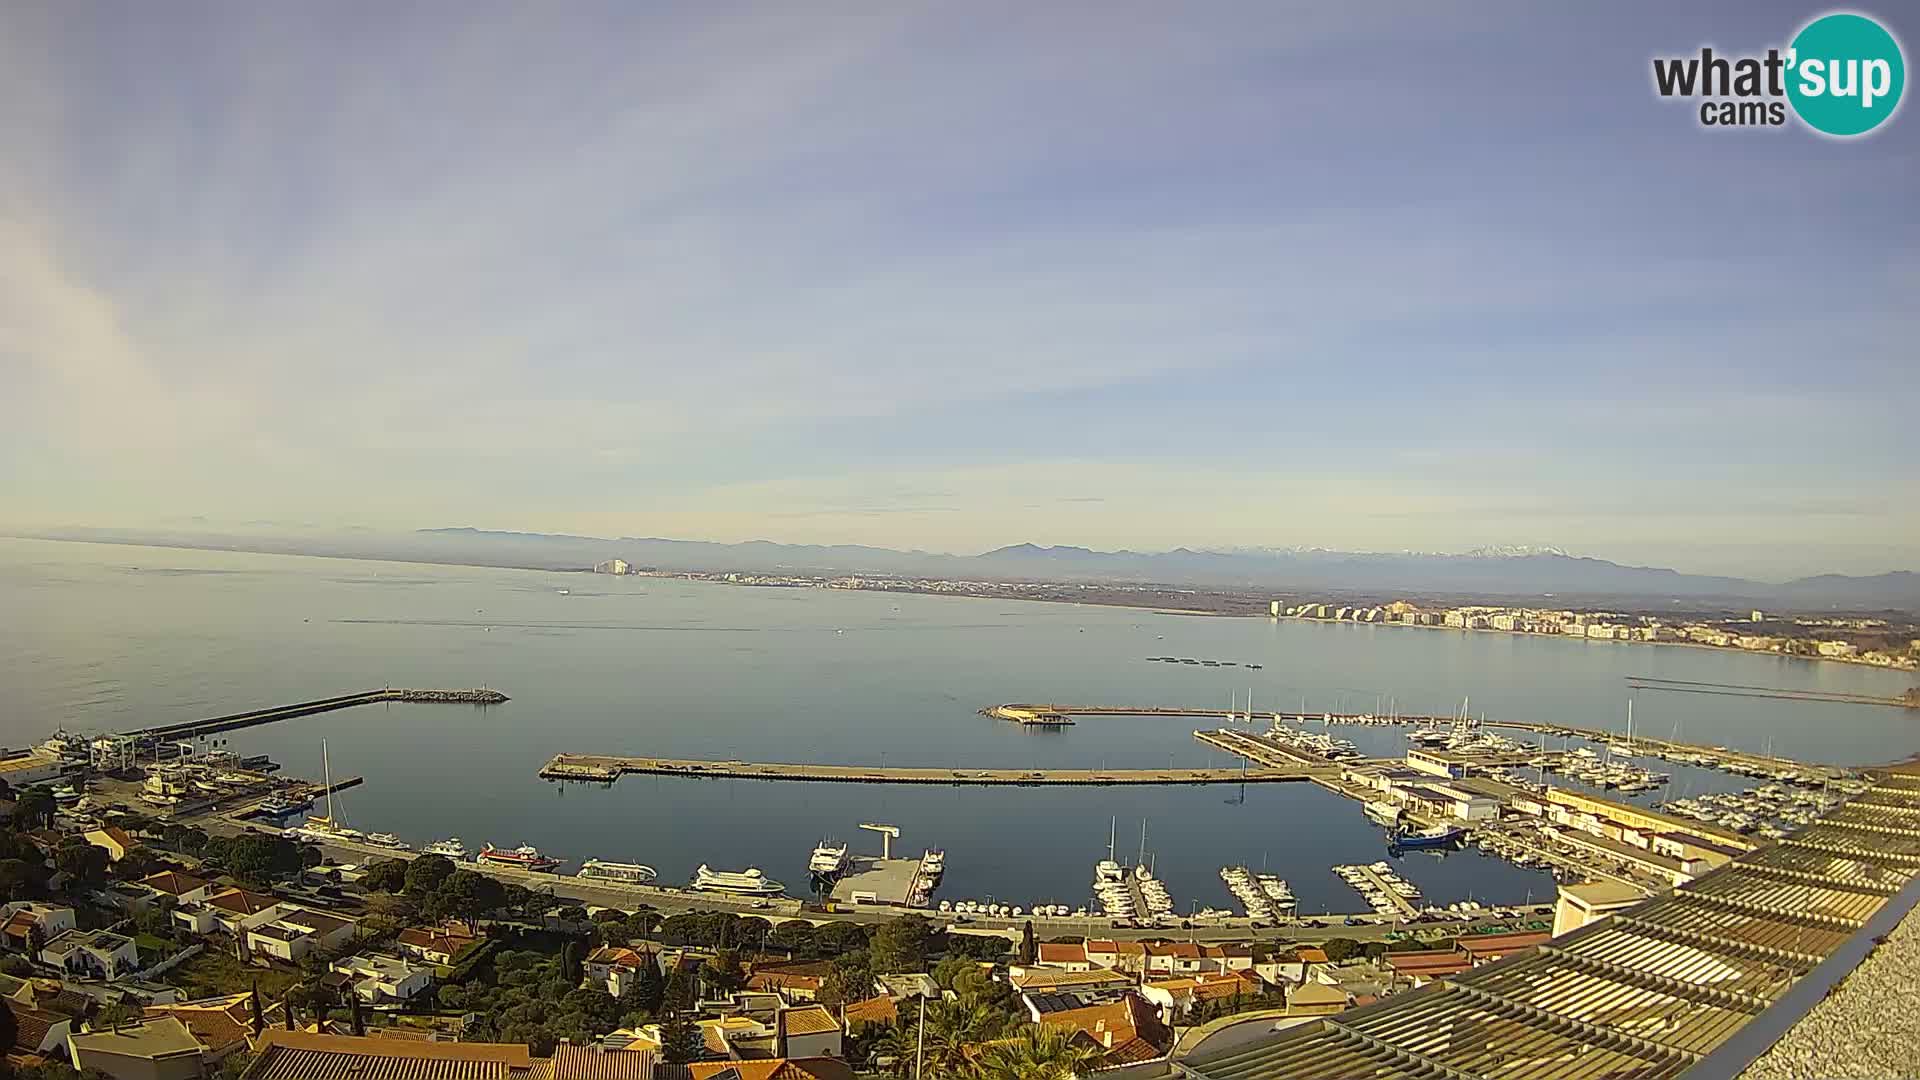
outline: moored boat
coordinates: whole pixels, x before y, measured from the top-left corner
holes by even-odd
[[[750,867],[742,871],[715,871],[703,863],[697,870],[689,886],[696,890],[765,896],[778,894],[784,891],[784,887],[780,882],[769,879],[756,867]]]
[[[468,857],[468,852],[460,838],[454,837],[431,843],[422,849],[423,854],[440,856],[457,861],[465,861]]]
[[[475,858],[482,863],[534,872],[552,872],[561,865],[561,860],[543,855],[538,849],[529,845],[522,845],[513,849],[497,848],[489,843],[484,845]]]
[[[1464,828],[1448,825],[1437,825],[1422,830],[1402,832],[1395,836],[1394,843],[1401,848],[1436,848],[1453,846],[1465,836],[1466,832]]]
[[[849,849],[849,845],[844,842],[836,844],[828,839],[818,844],[812,853],[809,863],[809,870],[815,876],[824,878],[836,876],[845,869]]]
[[[643,884],[655,880],[657,872],[653,867],[643,864],[602,861],[597,859],[587,859],[576,876],[632,884]]]

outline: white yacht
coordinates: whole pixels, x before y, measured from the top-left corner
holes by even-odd
[[[422,849],[423,854],[441,856],[456,861],[466,861],[469,853],[458,836],[431,843]]]
[[[850,846],[844,842],[836,844],[831,841],[823,841],[813,850],[809,864],[809,870],[814,876],[829,877],[839,874],[845,867]]]
[[[940,849],[926,849],[923,855],[921,870],[923,875],[932,878],[936,878],[944,874],[944,851]]]
[[[408,846],[399,838],[393,834],[378,832],[366,834],[365,842],[372,845],[397,850],[404,849]]]
[[[767,896],[781,894],[785,887],[779,882],[766,878],[761,870],[752,866],[742,871],[715,871],[703,863],[697,870],[690,884],[694,890]]]
[[[657,873],[653,867],[643,864],[611,862],[588,858],[582,865],[577,876],[585,878],[594,878],[630,884],[643,884],[655,880]]]

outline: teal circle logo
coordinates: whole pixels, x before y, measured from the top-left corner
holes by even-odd
[[[1893,115],[1904,90],[1904,59],[1899,43],[1875,20],[1857,14],[1837,13],[1818,18],[1799,31],[1790,46],[1787,93],[1795,113],[1812,128],[1829,136],[1850,137],[1868,133]]]

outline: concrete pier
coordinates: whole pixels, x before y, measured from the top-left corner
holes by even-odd
[[[1281,767],[1197,769],[1006,769],[898,767],[778,763],[560,754],[551,759],[538,773],[545,779],[607,783],[631,773],[692,777],[856,783],[1031,786],[1054,785],[1110,786],[1141,784],[1206,784],[1292,782],[1339,775],[1339,766],[1326,764]]]
[[[489,689],[444,690],[397,688],[381,688],[323,699],[258,709],[216,717],[147,728],[124,733],[133,738],[161,741],[187,740],[216,733],[256,726],[342,709],[385,702],[408,703],[448,703],[490,705],[508,702],[508,695]]]

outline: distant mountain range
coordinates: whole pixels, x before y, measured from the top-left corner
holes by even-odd
[[[1249,548],[1144,552],[1017,544],[970,556],[852,545],[808,545],[755,541],[732,544],[650,537],[605,538],[456,527],[393,534],[353,531],[318,534],[161,533],[139,530],[70,529],[36,534],[49,538],[460,564],[578,570],[617,556],[639,566],[671,570],[788,573],[851,573],[993,581],[1092,581],[1274,591],[1278,593],[1538,599],[1549,593],[1563,603],[1609,599],[1665,604],[1677,599],[1694,605],[1773,606],[1802,611],[1821,610],[1920,612],[1920,575],[1907,570],[1869,576],[1821,575],[1780,583],[1681,573],[1672,569],[1626,565],[1539,547],[1488,547],[1461,554],[1414,552],[1348,552],[1308,548]]]

